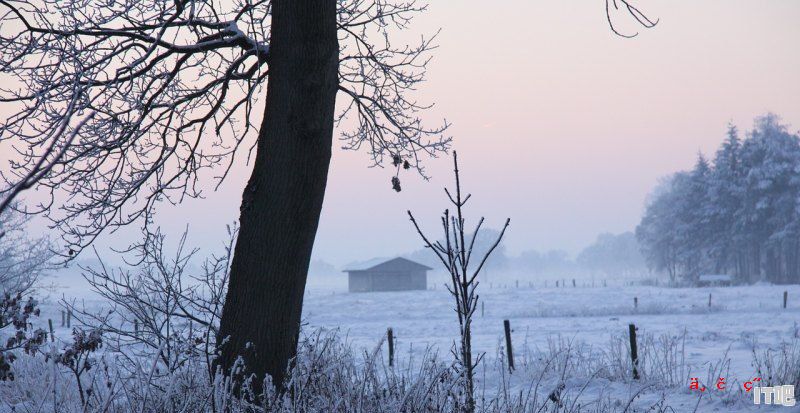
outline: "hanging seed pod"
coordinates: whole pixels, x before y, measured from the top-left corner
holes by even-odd
[[[400,181],[398,177],[396,176],[395,176],[391,178],[392,188],[393,189],[397,192],[400,192],[401,190]]]

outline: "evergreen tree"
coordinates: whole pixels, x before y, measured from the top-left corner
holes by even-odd
[[[776,283],[800,282],[800,137],[789,132],[776,115],[768,114],[756,119],[754,128],[742,142],[735,126],[729,125],[726,138],[717,151],[712,165],[700,154],[691,171],[678,172],[659,186],[647,205],[645,213],[635,232],[647,264],[654,270],[666,272],[673,283],[679,281],[694,281],[701,273],[730,272],[741,282],[769,281]]]

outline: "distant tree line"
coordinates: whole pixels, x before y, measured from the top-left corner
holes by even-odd
[[[500,243],[487,261],[483,272],[484,282],[497,275],[510,272],[517,278],[520,272],[533,278],[546,275],[554,276],[567,274],[572,277],[578,274],[602,275],[614,277],[637,275],[641,275],[647,272],[647,267],[642,256],[635,234],[629,231],[617,234],[607,233],[600,233],[594,242],[583,249],[573,259],[567,251],[557,249],[544,251],[526,250],[516,255],[510,255],[504,243]],[[487,228],[476,239],[474,248],[477,254],[484,254],[491,245],[489,241],[498,236],[499,230]],[[437,262],[425,248],[403,255],[407,258],[435,268]]]
[[[735,126],[729,125],[726,138],[718,149],[712,163],[700,154],[692,170],[678,172],[660,184],[649,199],[644,215],[635,232],[648,265],[651,269],[668,274],[671,283],[695,281],[701,273],[728,273],[740,282],[770,281],[776,283],[800,283],[800,138],[797,133],[791,133],[775,114],[768,114],[756,119],[752,130],[741,140]]]
[[[610,276],[622,276],[641,275],[646,272],[646,265],[640,252],[637,240],[633,232],[628,231],[619,234],[603,233],[599,234],[595,242],[582,250],[575,259],[581,269],[603,272]]]

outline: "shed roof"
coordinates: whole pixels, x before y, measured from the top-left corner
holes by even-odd
[[[378,258],[347,266],[342,272],[367,271],[387,271],[391,272],[398,271],[427,270],[432,270],[432,268],[408,259],[400,257],[397,257],[392,259]]]

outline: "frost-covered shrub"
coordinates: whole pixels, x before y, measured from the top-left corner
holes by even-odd
[[[48,262],[53,255],[50,249],[51,245],[46,238],[36,239],[29,238],[23,229],[30,218],[9,208],[9,210],[0,212],[0,381],[13,380],[14,376],[11,365],[18,357],[14,350],[20,350],[27,354],[33,354],[48,336],[43,329],[31,329],[30,318],[39,316],[38,303],[31,295],[38,280],[48,268]]]
[[[0,296],[0,340],[0,377],[0,381],[13,380],[14,376],[10,365],[16,360],[17,356],[14,350],[20,350],[26,354],[34,354],[45,341],[48,335],[41,329],[32,330],[29,322],[31,318],[40,314],[37,301],[30,297],[26,301],[23,297],[21,291],[13,296],[7,292]]]
[[[25,229],[30,217],[10,209],[0,213],[0,294],[8,294],[12,296],[21,293],[26,296],[50,267],[49,263],[53,255],[51,242],[46,238],[31,238]]]
[[[641,381],[662,387],[674,387],[688,383],[691,366],[687,363],[685,350],[686,332],[679,334],[662,334],[657,336],[647,333],[639,335],[637,341],[638,362],[637,369]],[[602,374],[610,380],[628,381],[632,379],[632,365],[629,337],[625,335],[613,335],[607,347],[599,352],[600,356],[598,363],[606,369]]]
[[[594,377],[614,382],[629,383],[633,381],[629,339],[627,335],[612,335],[605,346],[591,345],[559,336],[549,338],[546,348],[530,348],[527,344],[522,347],[522,365],[540,375],[553,375],[566,378],[571,377],[585,378]],[[637,369],[640,376],[639,382],[657,386],[662,388],[679,386],[687,383],[692,366],[687,363],[685,348],[686,332],[678,334],[664,334],[656,336],[648,333],[640,334],[637,340],[638,360]],[[499,358],[503,357],[503,353],[498,353]]]
[[[90,332],[79,334],[67,348],[58,350],[58,344],[46,343],[38,354],[28,355],[22,353],[13,367],[17,380],[0,383],[0,399],[18,411],[91,412],[278,412],[463,412],[462,378],[453,367],[453,362],[440,359],[432,349],[416,359],[410,354],[391,367],[385,364],[380,345],[368,352],[353,349],[337,332],[317,330],[303,337],[288,376],[288,391],[279,394],[268,381],[265,393],[257,398],[240,396],[248,392],[248,383],[236,388],[225,375],[217,374],[211,382],[205,379],[206,366],[197,358],[169,372],[159,357],[139,360],[139,371],[134,375],[117,362],[122,356],[100,346],[100,337]],[[596,388],[611,384],[595,374],[584,375],[590,359],[585,347],[555,340],[545,360],[531,358],[510,374],[502,358],[495,358],[481,364],[477,382],[475,411],[485,413],[518,412],[621,412],[626,410],[648,384],[629,383],[631,395],[616,399]],[[91,353],[90,365],[79,380],[71,369]],[[645,408],[659,409],[665,402],[661,400],[647,402]],[[590,386],[596,390],[584,392]]]
[[[66,367],[72,374],[74,378],[82,404],[86,405],[86,397],[92,395],[92,388],[84,389],[83,381],[82,377],[98,363],[91,355],[98,351],[102,346],[102,335],[101,331],[96,329],[88,331],[77,328],[73,330],[73,341],[61,351],[52,351],[46,355],[46,360],[52,357],[53,362],[59,365]]]
[[[764,386],[789,385],[793,385],[797,388],[800,388],[800,339],[794,337],[790,342],[783,341],[776,346],[771,346],[758,352],[756,345],[756,341],[751,342],[752,346],[753,365]]]

